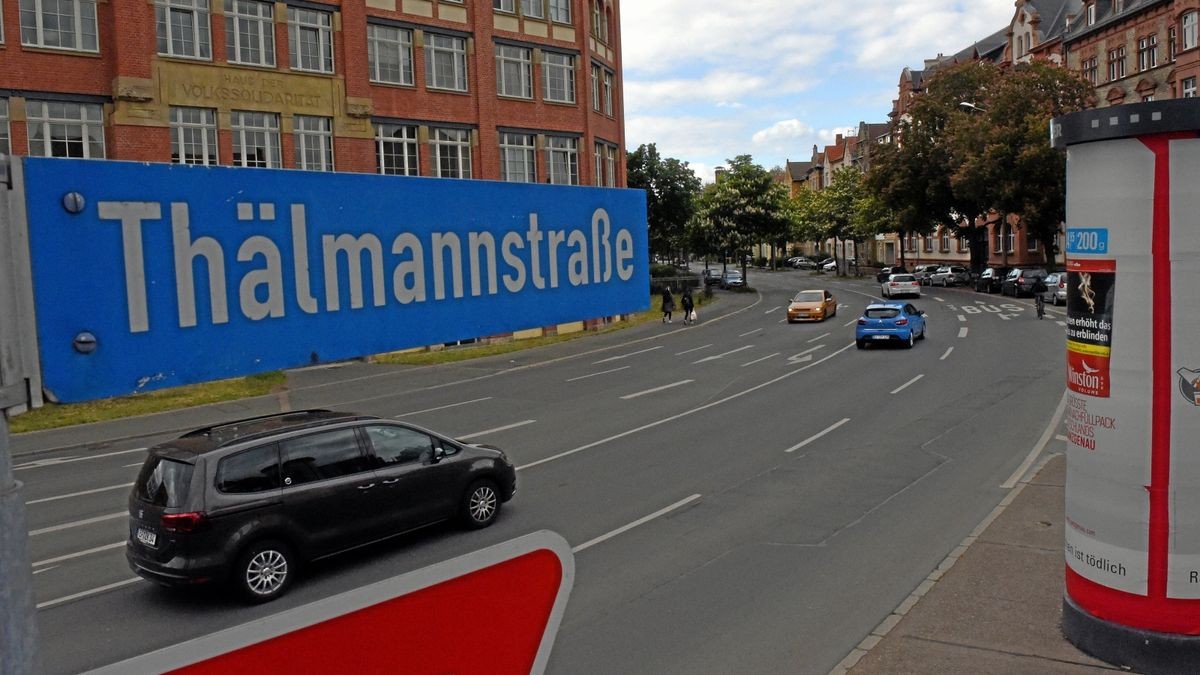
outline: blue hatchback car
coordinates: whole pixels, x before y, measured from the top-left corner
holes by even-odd
[[[924,312],[914,307],[911,303],[895,302],[871,303],[858,320],[856,328],[856,344],[859,349],[865,349],[868,344],[877,343],[889,343],[898,341],[911,348],[916,340],[926,338],[926,321]]]

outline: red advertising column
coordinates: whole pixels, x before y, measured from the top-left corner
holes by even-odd
[[[1067,450],[1064,634],[1081,649],[1111,663],[1149,672],[1197,669],[1200,658],[1200,100],[1186,99],[1128,105],[1081,112],[1055,119],[1050,130],[1053,145],[1067,149]]]

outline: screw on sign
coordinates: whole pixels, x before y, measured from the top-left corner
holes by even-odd
[[[542,530],[486,549],[227,630],[92,671],[94,675],[170,672],[193,675],[277,672],[308,673],[539,673],[544,672],[574,578],[574,560],[568,543],[555,533]],[[477,626],[480,630],[463,631],[463,626]]]

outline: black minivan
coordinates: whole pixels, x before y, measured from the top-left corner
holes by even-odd
[[[491,447],[458,442],[414,426],[376,417],[319,410],[309,410],[252,418],[192,431],[177,439],[151,448],[129,498],[130,526],[126,552],[129,565],[138,575],[166,586],[228,581],[250,602],[264,602],[280,596],[292,582],[300,564],[456,517],[468,528],[483,528],[495,521],[501,504],[512,498],[516,489],[516,471],[503,452]]]

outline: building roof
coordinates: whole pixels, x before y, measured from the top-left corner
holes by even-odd
[[[1096,22],[1091,25],[1086,25],[1085,17],[1079,14],[1072,20],[1072,28],[1063,35],[1064,43],[1077,40],[1125,20],[1131,16],[1146,10],[1173,1],[1171,0],[1125,0],[1124,7],[1120,13],[1116,12],[1114,0],[1096,0]]]
[[[1071,16],[1076,15],[1083,9],[1083,0],[1025,0],[1025,5],[1027,9],[1038,16],[1041,20],[1039,28],[1041,42],[1047,42],[1061,36],[1065,33],[1068,20]]]
[[[803,181],[809,171],[812,167],[812,162],[798,162],[786,161],[786,170],[791,181]]]
[[[866,134],[865,138],[869,141],[874,141],[889,134],[891,130],[890,123],[863,123],[860,127],[865,127]],[[864,129],[860,128],[860,134]]]

